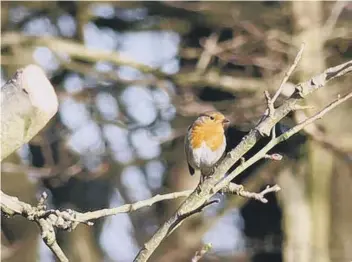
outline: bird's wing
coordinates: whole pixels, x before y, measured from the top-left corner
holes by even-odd
[[[184,149],[187,161],[189,171],[191,175],[191,176],[195,173],[195,169],[189,164],[189,153],[187,149],[188,149],[189,143],[188,139],[188,135],[187,135],[192,126],[193,125],[190,125],[187,130],[187,133],[185,137],[184,144]]]
[[[189,164],[188,163],[188,168],[191,176],[193,176],[195,172],[195,169]]]

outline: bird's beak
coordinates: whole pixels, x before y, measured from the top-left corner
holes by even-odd
[[[230,121],[229,120],[225,118],[222,122],[223,126],[227,127],[229,125]]]

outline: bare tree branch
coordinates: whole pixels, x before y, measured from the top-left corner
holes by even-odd
[[[298,132],[306,125],[314,121],[339,104],[347,100],[349,95],[336,101],[321,113],[318,113],[318,116],[295,127],[282,135],[271,140],[268,145],[258,152],[255,156],[248,160],[243,162],[232,172],[223,179],[225,173],[238,161],[261,139],[262,135],[269,135],[273,127],[284,117],[290,112],[295,110],[295,106],[309,94],[325,86],[327,82],[337,77],[348,73],[352,71],[352,60],[343,64],[329,68],[322,73],[303,83],[298,84],[295,91],[290,98],[286,99],[283,104],[276,109],[271,116],[267,115],[249,133],[240,143],[237,147],[230,151],[215,170],[213,175],[205,180],[198,187],[181,205],[172,217],[167,220],[145,244],[136,257],[134,261],[142,262],[147,261],[150,256],[163,240],[169,235],[171,226],[177,218],[182,215],[190,212],[207,202],[212,196],[226,186],[238,175],[255,162],[264,157],[271,148],[281,142],[287,139],[294,134]]]
[[[119,207],[83,213],[77,212],[69,209],[64,211],[54,210],[47,210],[45,204],[47,194],[44,192],[41,197],[37,206],[34,207],[0,191],[1,195],[1,211],[8,216],[21,215],[29,220],[37,223],[40,229],[42,238],[45,243],[52,251],[60,261],[69,261],[57,243],[56,238],[55,229],[59,229],[71,231],[76,228],[79,223],[83,223],[89,225],[94,225],[89,221],[95,219],[120,213],[127,213],[132,212],[144,207],[150,206],[157,202],[165,200],[174,199],[181,197],[187,197],[193,190],[187,190],[189,191],[176,192],[163,195],[157,195],[149,199],[141,201],[131,204],[127,204]]]
[[[57,221],[52,225],[58,228],[66,230],[72,230],[80,223],[84,223],[90,225],[94,225],[89,221],[107,216],[115,215],[121,213],[129,213],[145,207],[151,206],[156,203],[165,200],[177,199],[177,198],[189,196],[192,190],[187,190],[185,191],[177,192],[161,195],[157,195],[149,199],[136,202],[132,204],[126,204],[119,207],[99,210],[90,212],[81,213],[70,209],[62,211],[56,210],[46,210],[44,203],[47,197],[45,191],[43,194],[37,207],[34,207],[19,200],[15,197],[9,196],[1,191],[1,209],[7,216],[20,215],[25,216],[31,220],[46,217],[52,215],[56,216],[57,218],[61,217],[63,221]]]
[[[132,204],[127,204],[119,207],[82,213],[69,209],[61,211],[57,210],[47,210],[45,204],[48,195],[44,192],[41,197],[37,206],[34,207],[0,191],[1,195],[1,211],[8,216],[21,215],[29,220],[37,223],[40,229],[43,240],[60,261],[68,261],[67,258],[57,243],[56,238],[55,229],[71,231],[75,229],[80,222],[89,225],[93,225],[92,220],[98,219],[107,216],[115,215],[121,213],[129,213],[135,211],[144,207],[148,207],[160,201],[180,198],[189,196],[194,190],[185,190],[187,191],[177,192],[161,195],[157,195],[149,199],[136,202]],[[262,202],[268,201],[264,197],[265,194],[279,190],[272,187],[259,193],[252,193],[244,190],[243,186],[232,183],[223,191],[227,193],[236,194],[245,197],[255,199]],[[179,222],[196,213],[201,212],[206,206],[219,202],[218,198],[205,203],[199,207],[186,214],[183,214],[176,219],[173,227],[170,227],[170,232],[177,228]]]
[[[185,190],[187,191],[177,192],[161,195],[157,195],[149,199],[136,202],[132,204],[127,204],[119,207],[99,210],[95,211],[82,213],[69,209],[61,211],[57,210],[47,210],[45,204],[48,195],[44,192],[41,197],[37,206],[34,207],[0,191],[1,195],[1,211],[8,216],[21,215],[29,220],[37,223],[40,229],[43,240],[60,261],[68,261],[66,257],[57,243],[56,238],[55,229],[71,231],[75,229],[80,222],[91,226],[93,224],[92,220],[121,213],[129,213],[135,211],[144,207],[148,207],[160,201],[180,198],[189,196],[194,190]],[[259,193],[254,193],[243,190],[243,186],[232,183],[225,188],[224,187],[223,192],[234,194],[248,198],[251,198],[266,203],[267,201],[263,196],[270,192],[275,192],[280,189],[278,186],[270,187]],[[219,202],[218,198],[205,203],[187,214],[183,214],[177,217],[173,224],[174,226],[170,227],[170,233],[178,226],[179,222],[196,213],[201,212],[206,206]]]
[[[1,210],[5,215],[10,216],[14,215],[19,214],[25,217],[29,220],[36,222],[40,229],[42,238],[45,243],[52,251],[58,259],[62,262],[67,262],[68,260],[56,241],[55,229],[54,228],[54,223],[59,224],[63,222],[58,220],[57,218],[55,222],[55,217],[49,216],[46,214],[45,209],[44,202],[47,196],[46,194],[43,194],[39,201],[38,206],[34,207],[26,203],[20,201],[15,197],[11,197],[0,191],[1,195]]]
[[[258,193],[251,192],[244,190],[244,186],[233,183],[230,183],[225,187],[221,189],[222,194],[223,193],[227,193],[236,194],[243,197],[257,200],[263,203],[267,203],[268,201],[264,196],[269,193],[273,192],[277,192],[282,189],[277,185],[272,186],[268,186],[262,191]]]
[[[83,221],[83,222],[107,216],[115,215],[121,213],[125,213],[132,212],[144,207],[151,206],[156,203],[165,200],[169,200],[178,198],[182,197],[186,197],[190,195],[191,194],[193,190],[187,190],[185,191],[177,192],[161,195],[157,195],[149,199],[141,201],[131,204],[127,204],[119,207],[107,209],[104,209],[96,211],[83,213],[77,213],[77,218],[79,218],[79,221]]]
[[[297,66],[300,59],[301,59],[302,55],[305,45],[306,44],[302,43],[301,47],[298,53],[295,58],[294,62],[293,63],[287,72],[286,72],[284,77],[281,83],[279,88],[276,92],[274,96],[272,98],[270,102],[273,109],[273,107],[275,102],[281,93],[287,81],[294,70]],[[271,107],[269,107],[269,112],[271,117],[273,110],[270,110],[271,108]]]

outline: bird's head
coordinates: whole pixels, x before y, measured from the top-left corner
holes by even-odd
[[[230,122],[223,114],[217,111],[209,111],[211,112],[206,112],[202,114],[197,118],[196,123],[201,124],[199,125],[216,126],[222,126],[223,128],[227,128]]]

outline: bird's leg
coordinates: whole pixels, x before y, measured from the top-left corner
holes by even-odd
[[[215,166],[211,167],[210,167],[206,169],[201,170],[200,178],[199,183],[196,189],[197,189],[198,194],[199,193],[201,189],[201,186],[205,180],[211,176],[214,172],[215,170]]]
[[[201,190],[201,186],[208,177],[212,174],[213,170],[213,168],[209,169],[205,169],[201,170],[200,178],[199,183],[197,187],[197,191],[199,194]]]
[[[200,185],[203,184],[203,183],[205,179],[203,174],[201,174],[200,179],[199,185],[200,183]]]
[[[220,163],[216,163],[212,168],[211,166],[210,175],[213,175],[215,171],[215,169],[218,165]]]
[[[200,179],[196,189],[198,194],[199,194],[201,190],[201,186],[203,183],[205,179],[204,175],[201,173],[200,175]]]

